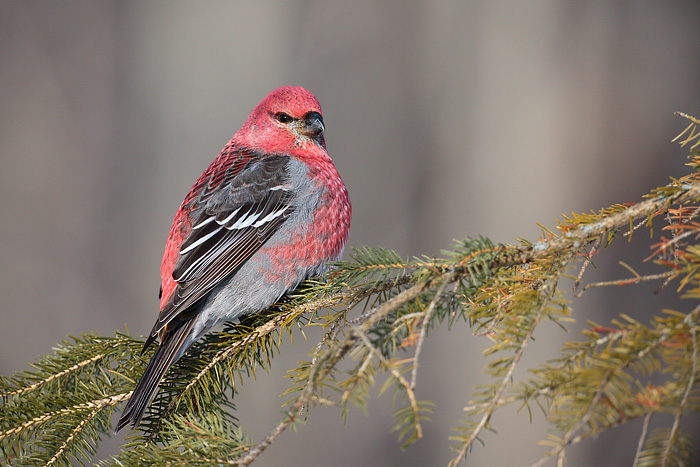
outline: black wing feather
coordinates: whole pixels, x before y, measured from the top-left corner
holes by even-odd
[[[178,261],[173,271],[173,277],[178,284],[163,308],[151,333],[153,338],[169,323],[192,306],[251,257],[272,235],[294,210],[293,200],[294,196],[288,188],[288,156],[271,156],[263,159],[254,159],[233,178],[223,180],[217,189],[205,192],[193,203],[190,220],[193,228],[189,236],[182,244]]]

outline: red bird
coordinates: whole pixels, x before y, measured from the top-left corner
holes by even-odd
[[[166,371],[199,339],[215,325],[243,315],[263,311],[308,277],[325,273],[327,262],[339,259],[349,234],[352,209],[346,188],[326,150],[321,107],[312,93],[300,87],[282,87],[270,93],[251,113],[244,124],[190,190],[176,214],[166,244],[161,266],[162,287],[159,316],[144,347],[144,351],[158,336],[160,342],[154,356],[136,386],[116,427],[117,432],[126,425],[138,426]]]

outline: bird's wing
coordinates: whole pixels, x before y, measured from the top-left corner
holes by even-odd
[[[163,306],[148,343],[167,325],[176,318],[190,319],[189,309],[248,259],[261,247],[289,216],[294,210],[293,200],[294,196],[288,183],[288,156],[279,155],[262,158],[253,158],[243,167],[232,166],[222,180],[210,189],[205,188],[192,202],[189,217],[192,226],[180,247],[178,259],[171,274],[177,285]]]

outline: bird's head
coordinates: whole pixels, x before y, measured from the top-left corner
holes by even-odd
[[[309,149],[319,146],[325,148],[324,132],[325,128],[320,105],[314,95],[302,87],[284,86],[269,93],[251,113],[243,126],[234,137],[237,142],[253,149],[259,149],[269,152],[291,152],[297,149]]]

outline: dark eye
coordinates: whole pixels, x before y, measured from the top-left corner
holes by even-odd
[[[290,123],[293,119],[291,116],[283,112],[280,112],[275,115],[276,120],[284,124]]]

